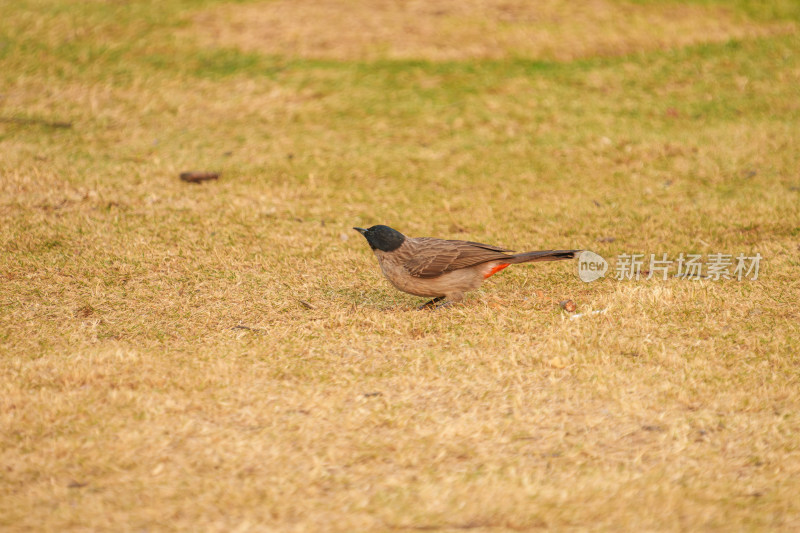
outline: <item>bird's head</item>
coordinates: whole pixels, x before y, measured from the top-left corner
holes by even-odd
[[[373,250],[377,249],[387,253],[397,249],[402,245],[406,238],[403,234],[385,225],[375,225],[367,229],[356,227],[353,228],[364,236]]]

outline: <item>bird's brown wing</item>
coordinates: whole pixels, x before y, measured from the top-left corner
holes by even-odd
[[[408,259],[404,264],[407,271],[413,276],[421,278],[434,278],[451,271],[472,266],[489,261],[510,257],[502,252],[510,252],[510,250],[490,245],[470,241],[446,240],[431,238],[416,238],[407,240],[403,247],[407,247]]]

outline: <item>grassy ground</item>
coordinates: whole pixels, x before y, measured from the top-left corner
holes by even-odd
[[[384,2],[323,2],[319,18],[305,1],[222,5],[216,1],[109,2],[22,0],[3,6],[0,43],[0,528],[7,530],[371,530],[420,529],[797,530],[800,526],[800,280],[800,163],[800,11],[794,2],[590,2],[578,13],[567,1],[548,1],[535,13],[522,2],[484,3],[478,18],[451,2],[409,3],[411,15]],[[396,292],[384,281],[364,240],[349,228],[385,222],[410,235],[466,238],[522,249],[587,248],[610,258],[622,253],[761,253],[759,280],[580,281],[571,262],[509,268],[455,307],[436,313],[414,311],[420,299]],[[220,170],[221,180],[195,186],[177,180],[181,170]],[[607,312],[573,319],[557,303],[569,297],[581,312],[603,309]],[[282,19],[277,38],[258,24]]]

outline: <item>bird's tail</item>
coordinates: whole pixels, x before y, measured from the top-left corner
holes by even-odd
[[[582,250],[549,250],[545,251],[531,251],[513,255],[509,257],[508,263],[513,264],[529,262],[554,261],[574,258]]]

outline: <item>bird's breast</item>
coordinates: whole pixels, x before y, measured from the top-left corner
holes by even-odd
[[[402,256],[395,255],[377,250],[375,252],[384,275],[398,290],[419,296],[430,297],[445,296],[449,294],[464,292],[478,288],[484,280],[484,270],[483,265],[476,267],[470,267],[448,272],[433,278],[422,278],[414,276],[405,268]]]

